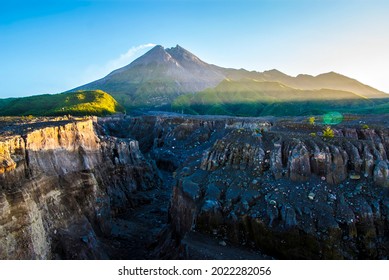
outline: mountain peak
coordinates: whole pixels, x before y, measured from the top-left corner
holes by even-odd
[[[172,59],[171,55],[166,52],[163,46],[159,45],[157,45],[147,52],[142,56],[132,62],[132,63],[125,67],[141,65],[147,65],[151,63],[158,63],[158,64],[167,62]]]
[[[201,60],[195,55],[179,45],[176,45],[176,47],[168,48],[164,50],[171,55],[179,64],[183,64],[184,65],[189,66],[189,64],[196,65],[206,65],[206,63]]]
[[[262,73],[268,74],[277,75],[286,75],[286,74],[276,69],[270,69],[272,70],[267,70]]]
[[[202,61],[196,56],[184,48],[177,44],[175,47],[169,48],[165,48],[161,45],[156,45],[142,56],[135,60],[130,64],[126,66],[119,70],[121,71],[130,67],[142,65],[148,65],[152,63],[162,64],[167,63],[172,63],[178,67],[182,67],[179,65],[183,64],[187,66],[188,64],[205,65],[206,63]]]
[[[289,78],[289,76],[282,72],[276,69],[272,69],[270,70],[264,71],[263,73],[266,79],[267,78],[277,79],[280,78]]]
[[[173,47],[169,48],[173,50],[174,49],[175,50],[186,51],[188,51],[179,45],[177,43],[175,47]]]
[[[328,77],[332,78],[336,77],[349,78],[341,74],[334,72],[335,71],[331,71],[329,72],[320,74],[315,77]]]
[[[164,50],[164,47],[161,45],[156,45],[150,50],[157,50],[161,49]]]
[[[188,51],[179,45],[178,44],[174,47],[168,48],[165,50],[168,52],[182,52],[180,53],[186,52],[190,52]]]

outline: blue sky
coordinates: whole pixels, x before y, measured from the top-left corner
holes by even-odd
[[[325,72],[334,71],[351,77],[389,93],[389,77],[387,67],[389,63],[389,0],[298,0],[294,1],[280,0],[197,0],[166,0],[92,0],[88,1],[76,0],[27,1],[11,0],[0,5],[0,97],[8,97],[61,92],[105,76],[114,69],[125,65],[151,48],[155,44],[171,47],[178,44],[192,52],[205,61],[221,66],[261,71],[275,68],[289,75],[296,75],[302,73],[315,75]]]

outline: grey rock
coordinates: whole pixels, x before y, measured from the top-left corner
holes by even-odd
[[[381,160],[376,165],[374,169],[374,182],[378,185],[384,187],[388,187],[389,185],[389,166],[387,161]]]

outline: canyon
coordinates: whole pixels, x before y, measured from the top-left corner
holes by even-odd
[[[316,259],[387,259],[389,247],[389,125],[386,116],[348,116],[341,124],[331,126],[335,137],[323,137],[324,124],[310,124],[304,117],[282,118],[271,117],[245,118],[218,116],[192,116],[159,112],[138,116],[120,115],[102,118],[75,118],[43,119],[8,123],[3,121],[0,126],[0,259],[233,259],[237,258]]]

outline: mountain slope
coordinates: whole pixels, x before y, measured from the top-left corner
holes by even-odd
[[[258,81],[268,81],[279,82],[287,86],[298,89],[310,90],[329,89],[346,91],[355,93],[367,98],[388,98],[388,94],[385,93],[346,76],[333,72],[325,73],[315,76],[303,74],[293,77],[283,73],[275,69],[262,72],[250,71],[242,69],[237,70],[235,69],[226,69],[220,68],[220,71],[228,78],[232,80],[239,80],[244,78],[257,80]]]
[[[156,46],[144,55],[134,61],[130,64],[124,67],[114,71],[105,77],[89,84],[82,86],[76,89],[86,89],[90,90],[101,89],[108,92],[114,96],[120,103],[129,108],[162,106],[168,104],[175,98],[181,94],[198,92],[210,87],[214,87],[218,84],[225,78],[223,74],[215,70],[213,66],[202,61],[194,55],[181,47],[177,45],[175,48],[165,49],[161,46]]]
[[[296,77],[292,77],[285,74],[277,70],[264,71],[266,72],[261,73],[265,80],[276,81],[297,89],[304,89],[308,90],[325,88],[328,89],[333,89],[346,91],[353,92],[362,96],[369,98],[387,98],[388,95],[369,86],[361,83],[358,81],[337,73],[333,72],[326,73],[315,76],[301,74]]]
[[[348,77],[333,72],[317,75],[319,76],[301,75],[293,77],[276,70],[272,70],[261,72],[225,68],[206,63],[192,53],[177,45],[176,47],[166,49],[158,45],[125,67],[118,69],[101,79],[77,88],[89,90],[101,89],[113,95],[115,99],[130,111],[137,109],[145,110],[154,109],[170,110],[185,107],[190,113],[194,104],[197,109],[192,112],[217,112],[234,114],[234,110],[238,110],[237,114],[243,110],[236,106],[227,110],[223,105],[227,99],[229,104],[239,104],[249,95],[253,98],[252,102],[257,102],[256,109],[267,103],[268,111],[258,110],[253,111],[271,113],[280,109],[280,102],[292,102],[304,107],[309,103],[310,108],[301,108],[296,111],[294,107],[288,110],[292,112],[308,112],[313,108],[337,108],[351,105],[350,110],[385,104],[389,95]],[[202,109],[198,109],[198,100],[208,100],[206,104],[202,104]],[[326,102],[326,106],[322,107],[319,102]],[[386,110],[387,106],[381,106],[382,110]],[[220,103],[211,104],[210,100]],[[235,82],[235,84],[224,82],[226,81]],[[312,108],[313,101],[316,105]],[[203,106],[209,106],[208,110]],[[269,109],[271,105],[275,109]],[[263,82],[259,86],[258,82]]]
[[[94,91],[81,91],[50,95],[48,94],[28,97],[7,99],[0,100],[0,115],[5,116],[25,116],[29,115],[38,116],[50,116],[70,114],[73,115],[95,115],[100,116],[124,111],[123,107],[117,103],[115,99],[107,93],[100,90]]]
[[[189,94],[178,97],[173,103],[173,110],[180,112],[184,112],[194,114],[217,114],[247,116],[274,115],[296,115],[321,114],[333,110],[348,112],[353,112],[360,109],[374,106],[378,104],[379,100],[371,100],[351,92],[330,89],[310,90],[305,90],[295,89],[284,85],[278,82],[260,81],[245,79],[239,81],[225,80],[214,88],[205,90],[196,94]]]

